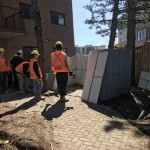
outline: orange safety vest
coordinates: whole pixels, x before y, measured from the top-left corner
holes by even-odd
[[[57,73],[58,72],[68,72],[68,70],[66,66],[65,61],[66,53],[65,53],[61,51],[57,51],[53,53],[52,52],[51,57],[52,58],[51,63],[52,71]]]
[[[17,72],[21,74],[23,74],[23,66],[24,64],[28,64],[30,63],[26,61],[21,63],[15,68],[16,72]]]
[[[29,73],[30,71],[30,78],[33,79],[38,79],[38,78],[35,72],[34,71],[33,65],[35,61],[36,61],[38,60],[31,59],[30,62]],[[39,64],[38,65],[38,70],[41,78],[42,78],[42,74]]]
[[[6,62],[4,57],[1,57],[0,60],[0,72],[6,72],[7,71],[7,67]]]

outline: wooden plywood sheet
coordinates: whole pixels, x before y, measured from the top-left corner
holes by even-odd
[[[89,97],[89,102],[93,102],[91,103],[97,104],[97,103],[99,96],[100,89],[102,81],[102,78],[94,78],[94,79],[92,83],[91,89]]]
[[[86,101],[88,101],[89,95],[91,88],[92,83],[94,75],[95,67],[97,61],[98,55],[98,53],[90,53],[89,60],[88,61],[87,72],[85,81],[82,95],[82,99]]]
[[[93,52],[90,57],[88,63],[87,73],[85,81],[84,86],[82,97],[83,100],[92,102],[93,103],[97,104],[99,96],[102,80],[106,64],[107,61],[108,51],[102,51],[104,52],[97,51],[99,52]]]
[[[97,77],[103,77],[106,64],[108,54],[107,50],[106,52],[100,52],[99,55],[96,67],[95,74],[94,76]]]

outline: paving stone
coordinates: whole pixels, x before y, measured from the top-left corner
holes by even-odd
[[[106,150],[107,146],[106,148],[106,145],[101,145],[99,149],[100,150]]]
[[[120,142],[115,141],[114,146],[115,147],[119,148],[121,144]]]
[[[96,141],[94,145],[96,147],[100,147],[101,143],[101,141]]]
[[[87,146],[87,145],[82,144],[79,148],[78,150],[85,150]]]
[[[81,146],[83,142],[81,141],[77,141],[75,144],[75,146]]]
[[[94,143],[90,142],[83,142],[83,144],[88,145],[94,145]]]
[[[86,149],[89,150],[98,150],[98,148],[91,146],[87,146]]]

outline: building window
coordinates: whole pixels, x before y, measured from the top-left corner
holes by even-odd
[[[32,10],[32,6],[24,3],[20,3],[20,8],[24,13],[24,17],[27,19],[33,19]]]
[[[90,51],[91,49],[91,47],[87,47],[87,50]]]
[[[65,15],[63,14],[51,11],[51,23],[53,24],[60,25],[64,26],[65,24]]]
[[[139,30],[137,34],[137,38],[138,42],[142,42],[146,40],[147,38],[147,36],[146,29],[143,29]]]

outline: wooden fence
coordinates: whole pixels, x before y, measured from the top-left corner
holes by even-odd
[[[150,72],[150,43],[147,44],[143,46],[137,47],[135,51],[135,79],[137,85],[140,75],[141,71]]]

